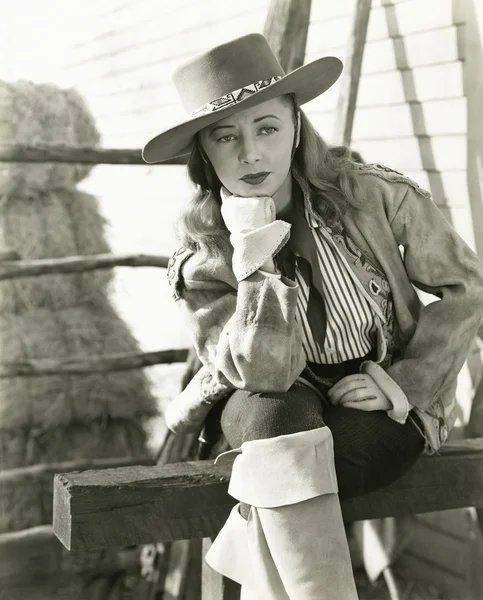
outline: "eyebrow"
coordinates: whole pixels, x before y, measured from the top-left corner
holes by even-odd
[[[264,119],[271,117],[281,121],[281,119],[275,115],[269,114],[268,115],[264,115],[256,118],[252,122],[256,123]],[[215,131],[218,129],[227,128],[231,128],[236,127],[233,125],[217,125],[210,130],[210,135]]]

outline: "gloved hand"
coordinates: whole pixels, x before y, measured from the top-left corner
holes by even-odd
[[[328,398],[333,405],[339,404],[343,406],[367,411],[380,410],[388,410],[393,407],[390,401],[375,381],[367,374],[362,373],[345,376],[328,391]]]
[[[399,386],[384,370],[381,366],[372,361],[364,361],[361,366],[360,373],[344,377],[329,390],[328,397],[332,404],[339,404],[343,406],[367,411],[380,410],[386,411],[389,417],[401,424],[405,423],[409,412],[412,407],[403,391]]]
[[[232,264],[233,272],[239,282],[246,278],[259,269],[274,273],[275,269],[272,257],[288,242],[291,225],[283,220],[276,220],[276,211],[273,199],[267,196],[261,197],[243,197],[231,195],[223,186],[220,192],[222,200],[221,214],[230,233],[230,240],[234,249]]]
[[[215,403],[229,394],[234,390],[225,385],[214,380],[209,370],[204,365],[195,375],[187,386],[166,408],[163,415],[167,426],[174,434],[196,432],[200,430],[209,412]]]

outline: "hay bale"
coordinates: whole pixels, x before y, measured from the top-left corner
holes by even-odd
[[[13,143],[29,145],[44,143],[97,146],[100,141],[100,135],[96,128],[94,120],[81,96],[73,89],[63,90],[52,84],[39,84],[23,80],[15,82],[0,82],[0,139],[2,143]],[[71,189],[80,181],[86,177],[93,167],[89,165],[52,163],[39,164],[31,163],[3,163],[0,172],[0,196],[13,194],[27,198],[31,193],[64,188]]]
[[[109,253],[110,249],[105,236],[106,221],[100,214],[97,199],[89,194],[68,189],[32,191],[28,197],[12,193],[0,198],[0,239],[3,245],[16,250],[23,259],[59,258],[67,256]],[[52,310],[73,305],[80,301],[95,301],[105,298],[113,279],[113,270],[107,269],[81,273],[44,275],[0,282],[0,313],[15,314],[37,307],[47,307]]]
[[[48,375],[40,377],[16,377],[0,379],[0,422],[3,429],[30,427],[43,430],[66,426],[73,421],[85,423],[101,419],[124,418],[142,418],[158,414],[150,393],[149,381],[141,370],[125,370],[127,371],[73,375]],[[88,358],[97,355],[132,351],[134,343],[132,335],[125,323],[120,321],[111,305],[86,304],[52,311],[46,308],[37,308],[22,313],[15,318],[0,316],[0,338],[5,346],[9,348],[9,360],[18,361],[56,357],[73,356]],[[4,467],[0,458],[0,468]]]
[[[102,374],[0,378],[0,469],[83,458],[101,458],[146,455],[146,421],[158,412],[148,379],[143,371],[132,370]],[[112,305],[108,297],[113,276],[112,269],[78,274],[48,275],[0,282],[0,343],[8,352],[8,360],[26,361],[44,358],[89,357],[96,355],[140,351],[139,344]],[[76,184],[90,172],[91,166],[62,163],[54,164],[2,163],[0,170],[0,245],[16,251],[25,259],[54,258],[110,252],[105,233],[106,222],[100,213],[97,198],[76,189]],[[73,90],[63,90],[54,85],[21,81],[13,83],[0,82],[0,142],[25,144],[48,143],[97,146],[100,138],[93,119],[80,95]],[[46,523],[51,517],[51,491],[34,487],[19,492],[12,489],[1,495],[2,530],[22,529]]]

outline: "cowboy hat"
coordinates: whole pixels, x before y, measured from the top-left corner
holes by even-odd
[[[147,143],[142,152],[143,160],[148,163],[156,163],[190,152],[194,135],[205,127],[244,109],[287,93],[294,93],[300,105],[308,102],[329,89],[338,79],[342,70],[342,63],[337,57],[323,57],[286,74],[271,49],[265,37],[260,34],[248,34],[218,46],[184,64],[175,71],[173,80],[188,116],[187,120],[158,134]]]

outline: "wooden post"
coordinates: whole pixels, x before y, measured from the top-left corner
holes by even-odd
[[[333,143],[339,145],[341,144],[350,145],[354,120],[357,97],[364,51],[371,7],[371,0],[357,0],[352,32],[348,47],[344,69],[341,79],[341,88],[338,103]]]
[[[476,250],[480,258],[483,259],[483,121],[481,117],[481,108],[483,104],[483,7],[480,0],[467,0],[461,3],[453,3],[455,11],[459,9],[465,10],[461,17],[465,24],[462,34],[464,38],[460,40],[465,46],[464,54],[465,58],[463,69],[464,77],[464,90],[467,101],[467,180]]]
[[[306,44],[311,10],[311,0],[271,0],[268,13],[263,32],[286,74],[304,64]]]
[[[481,117],[481,108],[483,101],[483,7],[479,0],[467,0],[461,3],[453,3],[453,11],[462,10],[462,15],[454,15],[464,21],[463,39],[459,41],[464,45],[465,62],[463,67],[464,91],[467,100],[467,181],[475,244],[475,249],[481,260],[483,260],[483,121]],[[465,432],[468,437],[476,437],[483,434],[483,378],[477,388],[473,399],[469,421]],[[481,529],[483,532],[483,509],[478,509],[477,514]],[[479,336],[483,341],[483,326],[479,332]]]

